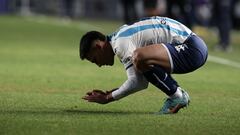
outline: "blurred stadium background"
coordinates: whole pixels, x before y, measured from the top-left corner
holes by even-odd
[[[136,9],[136,13],[131,13],[128,19],[124,18],[123,0],[0,0],[0,135],[34,135],[53,134],[100,135],[127,134],[136,135],[156,134],[213,135],[234,135],[239,134],[240,117],[240,83],[240,58],[240,31],[240,0],[233,0],[231,4],[231,19],[233,26],[231,33],[233,51],[228,53],[214,51],[213,47],[218,39],[213,20],[211,0],[174,0],[187,2],[184,6],[188,14],[194,30],[198,34],[203,37],[209,48],[209,61],[200,69],[190,74],[180,75],[174,75],[182,86],[187,89],[192,99],[189,109],[184,110],[173,116],[157,116],[152,114],[161,107],[165,95],[152,86],[146,90],[105,106],[84,102],[81,98],[89,89],[98,88],[107,89],[121,85],[126,78],[125,72],[120,62],[117,60],[113,68],[108,67],[100,68],[86,61],[80,61],[78,52],[79,38],[88,30],[98,30],[108,34],[112,32],[125,22],[130,23],[136,19],[146,16],[148,12],[165,16],[173,17],[187,25],[180,8],[175,5],[172,9],[172,15],[168,15],[167,4],[165,0],[157,0],[157,13],[144,6],[151,6],[152,0],[127,0],[127,4],[132,4]]]
[[[25,16],[36,15],[42,15],[63,17],[68,18],[75,19],[88,18],[92,18],[96,19],[96,18],[116,20],[122,20],[124,15],[123,3],[125,2],[129,4],[134,3],[131,7],[132,10],[135,9],[137,18],[140,18],[146,15],[145,14],[144,5],[151,5],[152,0],[126,0],[128,1],[122,0],[0,0],[0,14],[16,14]],[[213,8],[211,0],[181,0],[183,8],[189,13],[193,23],[204,25],[208,25],[211,24],[210,21],[212,14],[211,8]],[[232,21],[234,28],[240,28],[240,0],[232,0],[231,5],[231,15]],[[157,9],[159,15],[168,16],[167,4],[166,0],[157,0]],[[183,14],[180,13],[182,7],[175,6],[171,9],[173,13],[172,16],[176,16],[178,20],[182,18]],[[170,1],[175,1],[173,0],[167,0]]]

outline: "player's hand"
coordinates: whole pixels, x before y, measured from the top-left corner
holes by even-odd
[[[110,94],[114,91],[118,89],[119,88],[115,88],[113,89],[105,92],[108,94]]]
[[[86,93],[86,95],[81,99],[87,100],[89,102],[93,102],[101,104],[106,104],[112,101],[113,101],[113,99],[111,95],[111,92],[104,92],[101,90],[93,90],[91,91]]]

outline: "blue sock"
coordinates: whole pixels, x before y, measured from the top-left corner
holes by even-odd
[[[148,81],[161,90],[166,94],[169,96],[173,95],[176,91],[179,86],[176,81],[172,78],[170,74],[169,74],[159,66],[158,65],[154,65],[156,66],[149,68],[151,69],[147,71],[143,73],[143,74]]]

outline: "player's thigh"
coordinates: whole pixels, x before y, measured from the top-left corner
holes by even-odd
[[[138,63],[138,62],[135,62],[135,64],[139,64],[140,63],[141,66],[155,65],[159,65],[168,71],[172,70],[171,69],[170,61],[167,50],[164,46],[163,44],[153,44],[155,45],[151,45],[139,48],[134,51],[134,57],[137,57],[137,60],[141,62]]]

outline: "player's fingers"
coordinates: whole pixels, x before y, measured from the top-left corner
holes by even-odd
[[[99,100],[95,99],[97,98],[92,97],[88,98],[87,102],[88,101],[89,102],[97,102]]]
[[[83,97],[81,98],[87,100],[94,98],[93,97],[94,95],[87,95]]]
[[[86,95],[92,95],[92,90],[91,92],[87,92]]]
[[[92,95],[90,96],[86,96],[82,97],[82,99],[90,101],[94,101],[96,98],[96,96]]]
[[[88,96],[83,96],[85,97],[81,97],[83,98],[81,99],[88,100]]]
[[[105,94],[103,91],[99,90],[93,90],[93,92],[104,94]]]

